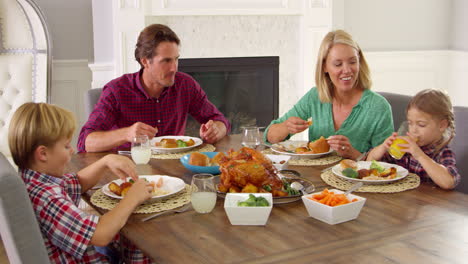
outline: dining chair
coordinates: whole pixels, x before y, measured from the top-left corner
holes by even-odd
[[[459,106],[455,106],[454,109],[455,119],[455,123],[456,135],[451,144],[452,149],[455,153],[457,162],[457,167],[462,178],[460,184],[456,188],[456,190],[468,194],[468,107]]]
[[[91,89],[87,91],[86,91],[84,100],[85,104],[85,113],[88,118],[90,114],[94,109],[94,107],[98,101],[102,92],[102,88],[94,88],[96,89]]]
[[[10,263],[50,263],[44,242],[25,186],[18,174],[13,168],[7,160],[4,155],[0,153],[0,234]]]
[[[394,131],[398,131],[397,130],[402,122],[406,120],[406,109],[408,104],[412,97],[407,95],[393,93],[385,92],[377,92],[382,96],[387,99],[392,108],[392,113],[394,125]]]

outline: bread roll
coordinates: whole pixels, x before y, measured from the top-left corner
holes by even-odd
[[[330,146],[327,141],[322,135],[320,138],[312,142],[309,142],[308,146],[310,150],[317,154],[320,153],[324,153],[329,151],[330,147]]]
[[[357,170],[357,162],[353,160],[349,159],[343,159],[340,163],[341,166],[343,170],[347,168],[351,168],[355,170]]]
[[[164,148],[176,148],[178,147],[176,139],[169,138],[165,138],[161,140],[161,146]]]
[[[191,154],[189,160],[189,164],[196,166],[209,166],[210,160],[210,159],[207,155],[197,152]]]
[[[224,157],[226,157],[226,155],[222,152],[220,152],[214,156],[211,160],[211,166],[219,166],[219,164],[220,160]]]

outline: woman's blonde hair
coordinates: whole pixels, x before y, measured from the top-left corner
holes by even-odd
[[[350,46],[358,51],[359,63],[359,68],[358,79],[355,87],[359,87],[361,89],[370,89],[372,85],[369,68],[365,58],[358,44],[355,42],[350,34],[342,30],[335,30],[337,31],[332,31],[327,34],[322,41],[317,59],[315,79],[320,101],[326,103],[331,103],[334,95],[334,86],[328,74],[324,70],[326,59],[331,48],[336,44],[344,44]]]
[[[448,125],[446,130],[443,135],[443,139],[436,147],[436,152],[451,142],[455,135],[455,122],[453,109],[451,101],[449,95],[439,90],[433,89],[426,89],[417,93],[410,101],[407,107],[406,112],[408,113],[409,109],[414,108],[418,110],[428,114],[437,119],[441,121],[443,120],[447,120]]]
[[[48,147],[53,147],[56,142],[63,138],[71,138],[75,129],[75,119],[73,114],[69,111],[54,105],[43,103],[34,103],[26,103],[19,107],[14,114],[10,122],[8,140],[11,153],[14,161],[20,169],[29,168],[32,160],[34,151],[41,145]]]

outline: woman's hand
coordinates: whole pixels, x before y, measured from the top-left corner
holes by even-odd
[[[305,130],[309,127],[309,123],[306,121],[301,119],[301,118],[292,116],[282,123],[285,125],[287,129],[290,134],[294,134],[299,133]]]
[[[330,148],[336,151],[339,155],[343,157],[348,158],[356,159],[361,153],[353,147],[349,140],[346,136],[340,135],[335,135],[327,138],[327,141],[330,146]]]
[[[126,181],[127,177],[131,177],[134,181],[138,181],[138,176],[136,170],[136,166],[134,162],[128,158],[120,155],[112,154],[108,154],[110,155],[105,156],[106,160],[106,165],[112,172],[118,176],[121,180]]]

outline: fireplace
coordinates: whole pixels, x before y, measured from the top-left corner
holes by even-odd
[[[231,123],[231,134],[240,133],[243,126],[256,126],[265,127],[274,119],[278,117],[279,72],[279,57],[243,57],[221,58],[201,58],[179,59],[179,71],[184,72],[192,76],[201,86],[206,93],[209,99],[226,117]],[[186,135],[195,136],[199,136],[199,130],[200,124],[189,115],[187,122]]]

